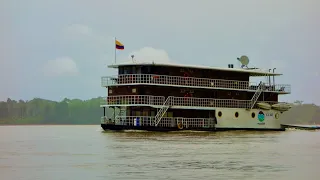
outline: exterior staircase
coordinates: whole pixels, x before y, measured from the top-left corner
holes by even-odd
[[[257,88],[257,89],[251,100],[250,105],[250,109],[252,109],[257,101],[260,95],[264,89],[265,85],[262,81]]]
[[[160,122],[162,118],[169,108],[172,100],[174,98],[171,96],[169,96],[164,103],[158,112],[155,117],[155,126],[157,126]]]

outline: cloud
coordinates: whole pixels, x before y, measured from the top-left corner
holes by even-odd
[[[71,25],[66,28],[66,32],[72,34],[84,35],[89,36],[93,35],[93,30],[89,27],[85,25],[81,24],[73,24]]]
[[[168,53],[165,50],[152,48],[153,47],[144,47],[140,49],[132,52],[131,52],[128,57],[130,60],[131,62],[131,55],[134,55],[134,58],[135,62],[147,62],[164,63],[168,63],[173,61],[169,58],[169,57]]]
[[[77,65],[73,59],[69,57],[62,57],[51,60],[50,60],[44,65],[43,70],[44,74],[48,76],[74,76],[79,74],[79,71]]]

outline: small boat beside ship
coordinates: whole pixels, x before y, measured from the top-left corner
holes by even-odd
[[[286,103],[278,103],[271,105],[268,103],[263,102],[259,102],[258,104],[257,102],[257,106],[262,109],[267,110],[273,109],[277,110],[281,112],[288,111],[292,106],[292,104]]]
[[[281,111],[281,112],[289,110],[292,106],[291,104],[287,103],[276,103],[278,104],[273,104],[271,107],[274,109]]]
[[[262,109],[269,110],[271,109],[271,105],[267,103],[262,102],[258,102],[260,103],[257,103],[257,106]]]

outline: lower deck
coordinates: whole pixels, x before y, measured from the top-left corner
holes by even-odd
[[[129,126],[123,125],[105,124],[101,124],[101,127],[106,131],[110,130],[113,131],[135,130],[152,131],[161,132],[180,131],[186,130],[197,131],[208,131],[210,132],[225,131],[245,130],[250,131],[285,131],[285,128],[266,129],[256,128],[192,128],[190,127],[186,129],[181,129],[174,127],[164,127],[144,126]]]
[[[257,109],[229,108],[217,108],[213,110],[179,109],[169,109],[165,112],[163,117],[159,119],[157,115],[159,109],[148,107],[113,107],[112,112],[106,115],[105,112],[100,124],[105,124],[112,125],[135,128],[149,127],[181,129],[282,129],[281,124],[279,119],[282,113],[273,109],[267,110]]]

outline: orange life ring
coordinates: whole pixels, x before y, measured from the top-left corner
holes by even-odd
[[[178,129],[183,129],[183,126],[181,122],[177,122],[179,123],[177,125]]]

